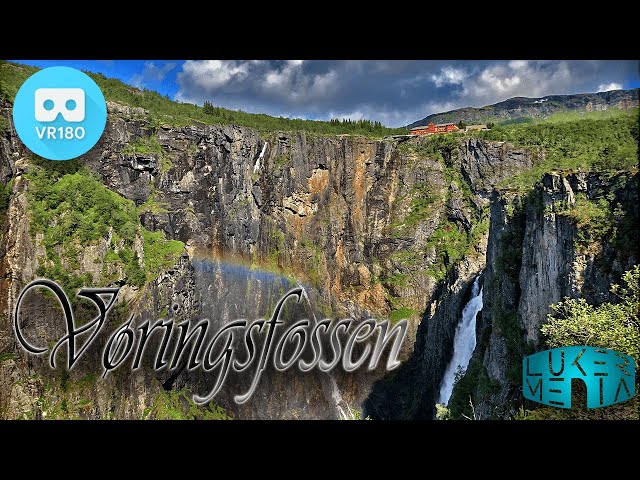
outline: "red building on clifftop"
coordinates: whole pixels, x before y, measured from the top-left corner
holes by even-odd
[[[414,135],[428,135],[442,133],[448,133],[460,130],[459,129],[456,124],[453,123],[435,124],[431,122],[426,126],[420,126],[410,129],[410,133]]]

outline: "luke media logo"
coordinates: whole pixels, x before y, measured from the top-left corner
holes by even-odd
[[[565,346],[536,353],[523,359],[523,393],[525,398],[540,403],[561,408],[571,408],[571,380],[577,378],[585,383],[587,390],[587,408],[598,408],[623,402],[632,398],[635,394],[635,361],[629,355],[605,348],[586,346]]]
[[[68,160],[84,154],[96,144],[105,128],[107,115],[105,99],[99,87],[89,76],[78,70],[68,67],[50,67],[37,72],[26,80],[19,90],[14,101],[13,115],[15,128],[21,140],[31,151],[44,158],[52,160]]]

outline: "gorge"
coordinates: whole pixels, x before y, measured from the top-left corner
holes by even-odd
[[[598,303],[617,300],[609,290],[638,259],[637,242],[632,241],[638,220],[637,167],[633,158],[607,169],[548,165],[553,145],[498,138],[499,130],[479,136],[417,138],[401,142],[364,136],[320,134],[302,131],[264,131],[246,126],[182,122],[147,109],[108,100],[108,125],[99,143],[86,155],[66,163],[40,160],[23,147],[11,125],[11,98],[1,98],[0,113],[8,125],[0,134],[0,172],[3,204],[0,251],[0,418],[137,418],[344,419],[433,419],[443,377],[450,364],[461,316],[476,337],[460,364],[467,362],[466,373],[453,388],[448,404],[453,418],[475,415],[468,409],[471,397],[477,418],[511,418],[523,403],[518,375],[522,355],[541,347],[540,329],[553,305],[566,296]],[[45,358],[26,355],[15,339],[11,318],[20,289],[39,276],[56,280],[71,293],[83,286],[120,287],[119,300],[110,314],[116,323],[132,314],[141,322],[162,317],[186,322],[207,318],[217,330],[238,319],[267,318],[284,292],[303,286],[306,299],[286,310],[287,319],[354,319],[356,326],[370,318],[408,321],[400,368],[333,372],[266,371],[251,399],[240,405],[233,400],[245,381],[233,376],[206,408],[191,403],[191,394],[211,391],[215,380],[199,370],[123,369],[103,378],[83,366],[68,372],[50,369]],[[50,297],[33,293],[23,307],[30,334],[44,344],[60,337],[62,324],[51,320],[58,314]],[[624,142],[638,144],[637,123],[624,117],[591,121],[614,123]],[[74,304],[80,318],[89,318],[94,312],[80,301]],[[87,363],[100,364],[99,351],[87,350]],[[591,221],[600,214],[607,222]]]

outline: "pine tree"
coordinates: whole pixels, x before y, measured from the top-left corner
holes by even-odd
[[[210,115],[214,115],[215,113],[215,109],[212,103],[208,101],[205,101],[203,107],[203,112],[206,114]]]

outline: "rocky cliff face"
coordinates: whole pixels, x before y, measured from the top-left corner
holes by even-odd
[[[435,403],[441,380],[452,354],[455,330],[464,306],[469,298],[474,280],[485,269],[486,236],[483,236],[475,250],[466,251],[464,258],[456,267],[440,290],[432,297],[418,330],[414,350],[410,358],[399,370],[376,384],[365,404],[364,413],[378,419],[410,418],[431,419],[435,416]],[[448,163],[460,173],[473,194],[472,199],[478,212],[482,212],[479,223],[488,222],[489,195],[502,180],[533,166],[535,154],[529,150],[517,149],[506,143],[487,143],[471,139],[456,148],[444,152]],[[455,215],[455,208],[450,208],[450,214]]]
[[[69,374],[48,370],[46,359],[25,355],[16,343],[10,318],[18,291],[56,257],[63,269],[98,286],[122,286],[117,315],[135,314],[138,322],[151,318],[172,316],[178,319],[214,318],[219,327],[238,317],[252,319],[267,316],[279,296],[291,286],[304,285],[311,300],[300,314],[317,317],[410,318],[409,334],[404,346],[403,359],[410,355],[420,320],[432,317],[445,290],[462,295],[470,278],[481,270],[486,233],[484,212],[488,192],[497,181],[532,162],[531,155],[509,146],[474,141],[429,151],[423,138],[401,144],[350,136],[336,137],[284,132],[264,134],[245,127],[192,125],[185,127],[154,125],[144,110],[109,103],[109,121],[101,141],[78,162],[110,190],[134,202],[140,225],[186,244],[175,265],[164,267],[144,284],[134,286],[128,281],[131,264],[148,265],[150,251],[141,230],[130,238],[132,261],[116,263],[113,256],[127,248],[113,229],[97,240],[81,244],[71,259],[60,246],[52,247],[46,235],[33,232],[32,177],[37,165],[10,129],[1,136],[0,171],[11,189],[3,222],[0,343],[3,371],[0,388],[0,411],[4,417],[138,418],[172,414],[174,408],[193,409],[181,392],[205,389],[208,379],[186,371],[156,374],[146,368],[132,374],[124,368],[102,380],[94,372],[80,367]],[[348,406],[359,409],[381,371],[347,375],[337,371],[332,375],[267,374],[253,401],[239,408],[231,400],[235,383],[215,400],[238,418],[336,418],[351,415]],[[52,318],[51,298],[32,298],[23,315],[33,315],[33,330],[50,341],[60,336],[60,325]],[[457,276],[450,273],[469,251],[475,259],[462,262]],[[85,364],[99,365],[97,350]],[[1,112],[10,122],[10,105],[4,104]],[[448,327],[452,318],[438,320]]]
[[[500,151],[500,145],[477,144],[472,139],[453,160],[479,197],[489,202],[489,235],[486,247],[479,256],[466,255],[425,313],[418,331],[413,354],[400,369],[375,384],[371,394],[365,403],[365,413],[375,418],[430,419],[435,415],[434,407],[443,373],[451,356],[455,329],[475,278],[482,272],[484,306],[477,319],[476,348],[465,374],[456,385],[449,406],[454,418],[465,416],[478,419],[511,418],[523,403],[521,391],[521,358],[540,348],[539,328],[546,321],[552,305],[566,297],[583,298],[593,304],[618,301],[609,289],[612,284],[620,283],[621,274],[637,263],[638,173],[631,176],[625,173],[609,176],[594,173],[546,174],[535,189],[525,193],[492,189],[496,182],[491,175],[504,168],[503,175],[527,168],[543,152]]]
[[[461,397],[471,396],[476,402],[475,413],[478,418],[509,418],[522,403],[521,390],[521,358],[539,347],[539,329],[551,311],[550,306],[566,297],[586,299],[588,303],[616,302],[615,296],[609,292],[610,285],[620,283],[621,274],[638,262],[637,232],[633,231],[638,220],[637,194],[638,175],[619,174],[610,178],[596,174],[577,173],[567,175],[552,173],[544,176],[540,186],[525,197],[508,193],[494,194],[491,203],[491,220],[487,254],[487,266],[484,281],[484,306],[478,326],[478,344],[471,362],[481,373],[475,381],[468,379],[455,394]],[[584,215],[598,215],[598,223]]]

